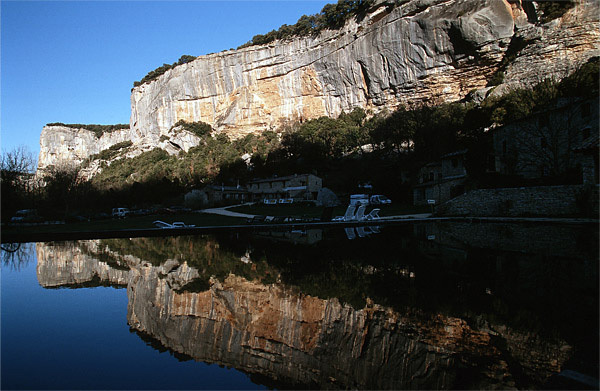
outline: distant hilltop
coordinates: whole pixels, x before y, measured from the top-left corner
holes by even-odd
[[[179,124],[189,123],[207,124],[215,134],[225,134],[234,140],[248,134],[278,130],[283,124],[325,116],[335,117],[356,107],[375,113],[385,109],[393,110],[403,105],[409,107],[438,104],[476,96],[501,95],[515,87],[530,86],[545,78],[563,78],[591,58],[600,55],[599,6],[597,0],[579,0],[558,8],[549,7],[541,2],[516,0],[411,0],[393,2],[381,1],[365,2],[360,11],[341,21],[338,26],[325,25],[309,34],[294,34],[281,29],[255,38],[239,49],[199,57],[187,56],[136,84],[131,93],[131,116],[129,126],[113,126],[109,132],[99,132],[97,126],[49,124],[43,129],[40,141],[39,169],[43,170],[64,161],[79,162],[111,149],[122,156],[134,156],[158,147],[170,153],[188,149],[198,144],[200,137]],[[92,165],[87,169],[90,176],[101,167]]]

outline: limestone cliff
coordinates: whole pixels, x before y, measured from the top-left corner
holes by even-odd
[[[485,87],[489,79],[501,66],[505,67],[505,85],[529,84],[551,76],[562,77],[591,56],[599,54],[598,5],[595,1],[582,1],[561,18],[544,25],[533,24],[519,1],[495,0],[430,0],[404,2],[392,9],[380,1],[360,23],[352,20],[338,31],[324,31],[319,36],[302,38],[204,56],[169,71],[157,79],[133,89],[131,97],[131,127],[138,137],[155,138],[179,120],[206,122],[234,137],[275,128],[284,121],[336,115],[357,106],[369,109],[393,108],[401,104],[412,105],[460,100],[471,91]],[[515,60],[502,62],[510,47]],[[526,42],[525,48],[516,51],[514,41]],[[534,7],[528,12],[535,14]]]
[[[478,90],[483,94],[491,93],[486,86],[491,77],[500,70],[505,74],[504,83],[492,92],[498,95],[514,86],[532,84],[544,77],[563,77],[591,57],[600,54],[598,19],[599,8],[597,0],[579,0],[577,5],[560,18],[544,24],[537,21],[537,12],[532,3],[518,0],[406,0],[394,6],[378,0],[363,19],[348,21],[340,30],[326,30],[317,35],[207,55],[169,70],[158,78],[134,88],[131,94],[130,130],[96,140],[83,130],[48,127],[42,132],[39,169],[62,160],[80,161],[124,139],[133,141],[132,154],[158,147],[173,153],[181,149],[186,150],[199,141],[191,135],[173,131],[173,126],[179,120],[205,122],[232,138],[276,128],[284,122],[302,120],[323,116],[334,116],[358,106],[376,112],[384,108],[393,109],[400,105],[434,104],[462,99],[471,91]]]

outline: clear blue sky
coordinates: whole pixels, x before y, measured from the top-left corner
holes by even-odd
[[[92,124],[130,123],[130,91],[133,83],[164,63],[174,63],[183,54],[198,56],[237,47],[251,39],[254,35],[266,33],[284,24],[294,24],[300,16],[318,13],[328,1],[317,0],[243,1],[11,1],[1,0],[1,145],[3,153],[25,144],[37,158],[39,151],[39,136],[44,125],[53,122]]]

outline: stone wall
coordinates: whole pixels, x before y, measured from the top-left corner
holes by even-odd
[[[598,217],[598,186],[588,187],[581,185],[571,186],[550,186],[492,189],[480,189],[471,191],[438,206],[435,211],[437,215],[444,216],[577,216]]]

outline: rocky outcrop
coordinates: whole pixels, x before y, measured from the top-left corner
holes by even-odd
[[[44,127],[40,139],[40,153],[38,161],[38,171],[42,173],[53,167],[60,168],[79,166],[89,158],[111,148],[117,144],[127,141],[132,141],[131,147],[120,150],[109,158],[102,161],[109,165],[116,159],[131,158],[155,148],[160,148],[171,154],[176,154],[183,150],[187,152],[191,148],[197,146],[200,142],[200,138],[194,134],[178,126],[171,127],[160,133],[158,139],[149,139],[136,137],[135,133],[128,129],[115,130],[103,133],[100,137],[92,131],[85,128],[76,128],[65,126],[50,125]],[[101,162],[100,158],[95,158],[83,165],[81,175],[87,178],[91,177],[101,170]]]
[[[75,129],[71,127],[57,125],[47,126],[43,128],[40,138],[40,154],[38,160],[38,170],[42,170],[47,169],[51,166],[60,167],[66,165],[79,165],[86,159],[92,155],[100,153],[103,150],[107,149],[116,144],[131,139],[131,133],[129,129],[118,130],[105,133],[99,138],[94,132],[84,128]]]
[[[250,133],[276,129],[283,123],[325,116],[334,116],[357,107],[378,111],[382,109],[459,100],[470,92],[479,91],[480,98],[490,93],[501,94],[516,86],[530,85],[546,77],[560,78],[568,74],[589,58],[600,54],[598,20],[599,6],[596,0],[582,0],[562,17],[546,24],[537,23],[536,10],[532,3],[519,0],[410,0],[394,6],[379,0],[361,21],[351,20],[340,30],[322,32],[318,35],[207,55],[169,70],[159,77],[132,90],[130,129],[96,138],[90,132],[59,127],[45,127],[41,137],[40,169],[66,161],[78,162],[121,141],[133,141],[132,156],[159,146],[173,154],[198,144],[195,135],[178,132],[172,127],[179,119],[190,122],[203,121],[234,138]],[[489,79],[498,71],[504,72],[504,83],[496,88],[485,87]],[[90,175],[97,171],[96,167],[90,170]]]

